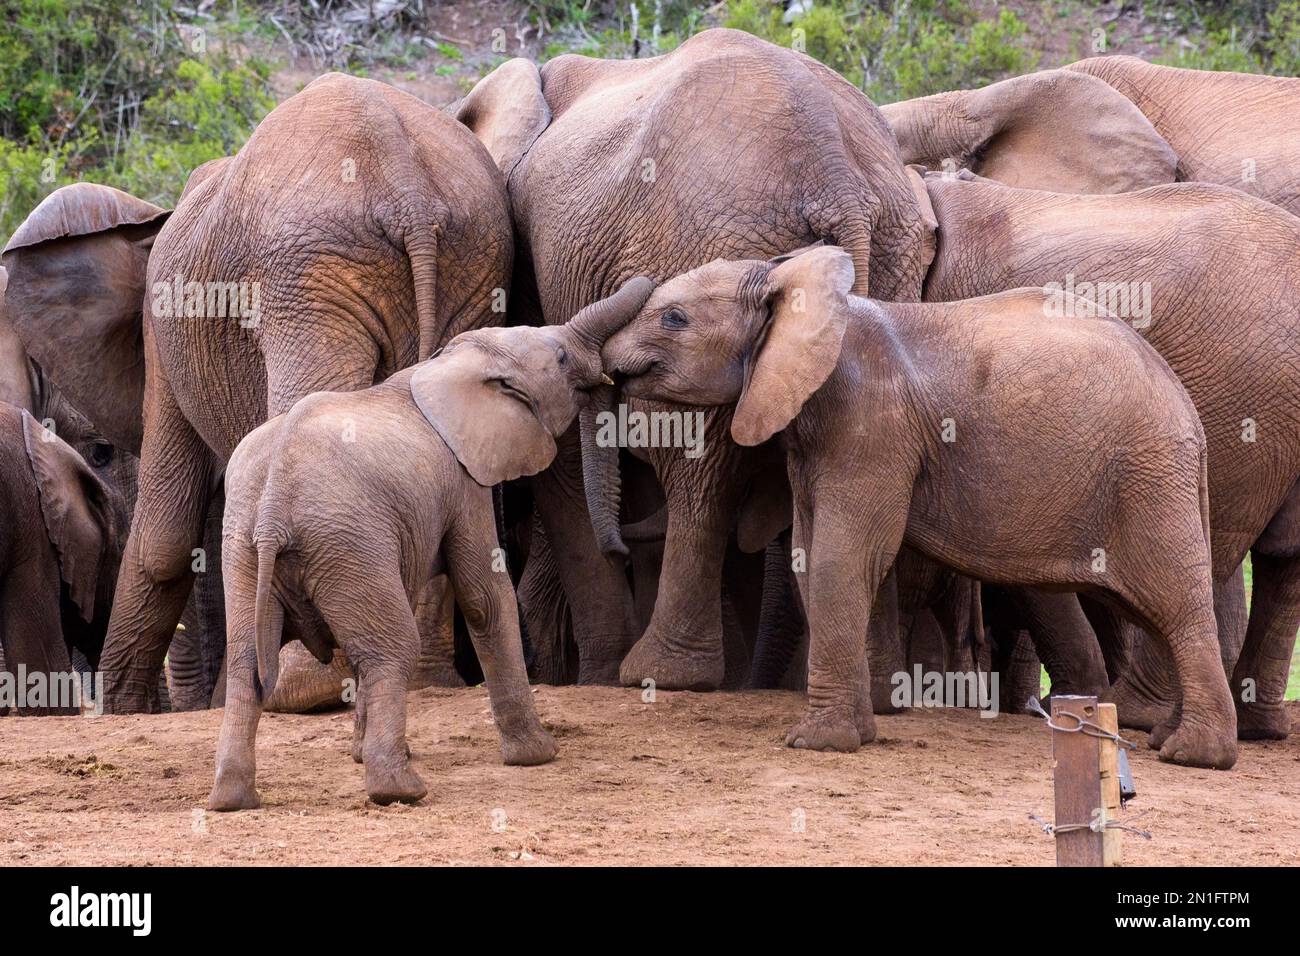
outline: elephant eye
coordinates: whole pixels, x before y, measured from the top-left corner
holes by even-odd
[[[664,329],[671,330],[680,330],[686,328],[689,324],[686,316],[680,309],[672,308],[665,312],[661,317],[661,325]]]
[[[96,441],[92,446],[90,456],[90,464],[94,467],[100,468],[106,466],[111,462],[114,451],[114,447],[111,443],[100,441]]]
[[[562,346],[557,349],[557,361],[560,367],[566,366],[568,362],[568,357],[567,352]]]
[[[500,378],[495,380],[499,389],[506,394],[528,406],[533,408],[533,403],[531,397],[510,380],[504,378]]]

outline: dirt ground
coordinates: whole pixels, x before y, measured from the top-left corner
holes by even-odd
[[[802,709],[802,695],[787,692],[659,693],[655,703],[642,703],[639,689],[537,687],[539,711],[561,745],[560,757],[547,767],[503,767],[483,688],[418,691],[409,697],[411,748],[430,793],[419,806],[379,808],[365,800],[362,768],[349,759],[351,713],[264,716],[258,738],[261,810],[230,815],[200,810],[211,784],[220,711],[133,717],[0,719],[0,864],[110,864],[1052,864],[1054,844],[1027,816],[1052,817],[1050,734],[1041,720],[1024,715],[984,719],[972,711],[917,711],[878,718],[879,740],[853,755],[811,753],[782,747],[784,731]],[[1243,744],[1237,768],[1226,773],[1165,766],[1143,745],[1132,762],[1139,793],[1124,820],[1153,833],[1150,842],[1125,834],[1127,864],[1300,864],[1300,734],[1281,742]]]

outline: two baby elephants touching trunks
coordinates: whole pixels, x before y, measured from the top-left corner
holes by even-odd
[[[434,357],[366,391],[312,394],[244,438],[228,466],[225,534],[229,637],[227,698],[210,809],[256,808],[253,747],[261,697],[273,690],[285,616],[319,613],[344,648],[360,679],[353,757],[365,764],[366,789],[374,801],[419,800],[427,790],[409,764],[404,697],[421,643],[410,607],[424,576],[448,573],[481,660],[506,764],[543,764],[557,753],[532,706],[510,580],[492,564],[497,542],[491,485],[545,469],[590,389],[615,380],[630,397],[734,408],[730,436],[743,447],[783,434],[794,498],[794,541],[810,558],[799,584],[810,626],[807,712],[786,737],[792,747],[852,751],[875,736],[863,637],[877,590],[904,542],[979,579],[999,584],[1096,591],[1168,646],[1183,691],[1180,710],[1152,733],[1162,757],[1191,765],[1227,768],[1236,760],[1236,717],[1218,652],[1210,568],[1205,439],[1193,403],[1159,354],[1125,323],[1107,317],[1047,319],[1048,292],[1024,288],[949,304],[889,304],[853,296],[853,259],[840,248],[820,247],[769,261],[717,261],[652,288],[642,277],[558,327],[464,332]],[[1069,483],[1048,485],[1033,477],[1043,461],[1058,462]],[[963,409],[960,441],[940,437],[946,410]],[[1095,549],[1117,557],[1099,572]]]

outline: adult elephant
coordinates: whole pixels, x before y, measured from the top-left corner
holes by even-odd
[[[243,435],[312,391],[364,388],[425,357],[458,332],[499,321],[513,252],[509,212],[500,174],[480,144],[454,121],[412,97],[374,81],[327,73],[269,113],[237,155],[199,168],[170,219],[141,237],[142,224],[96,192],[80,215],[102,227],[85,241],[66,242],[43,260],[52,284],[46,322],[61,324],[63,337],[111,341],[105,358],[67,371],[89,389],[99,380],[120,381],[144,401],[139,493],[101,666],[105,675],[106,709],[117,713],[153,709],[151,690],[193,579],[192,551],[201,542],[210,498],[219,485],[225,462]]]
[[[1244,739],[1286,737],[1290,726],[1282,703],[1300,615],[1300,395],[1300,315],[1293,290],[1300,289],[1300,219],[1271,204],[1226,187],[1199,183],[1164,185],[1121,196],[1078,196],[1017,189],[973,177],[929,174],[923,182],[941,240],[924,288],[927,301],[956,301],[1028,284],[1070,291],[1131,322],[1168,362],[1194,401],[1206,433],[1215,601],[1224,659],[1238,711],[1238,733]],[[1147,642],[1112,693],[1127,726],[1148,726],[1161,722],[1178,699],[1167,667]],[[1094,639],[1077,607],[1060,609],[1061,595],[1027,595],[1032,606],[1024,612],[1065,640],[1062,668],[1086,658]],[[1254,567],[1254,596],[1243,646],[1232,622],[1242,607],[1239,568],[1248,552]],[[1113,640],[1113,622],[1094,612],[1088,617],[1104,640]],[[1106,669],[1093,657],[1094,680],[1105,686]],[[1051,652],[1040,654],[1052,670]]]
[[[987,178],[1018,187],[1074,193],[1119,193],[1176,180],[1179,156],[1133,102],[1097,78],[1066,69],[1055,69],[1014,77],[980,89],[946,92],[887,105],[881,109],[896,136],[904,162],[951,172],[965,168]]]
[[[766,257],[819,240],[838,243],[854,258],[856,292],[883,298],[917,298],[927,258],[927,236],[887,125],[872,103],[834,72],[805,56],[732,30],[708,30],[659,58],[615,61],[565,54],[538,68],[524,59],[511,60],[489,73],[456,108],[456,115],[481,138],[505,175],[524,262],[515,277],[525,285],[512,300],[523,307],[531,300],[545,323],[557,324],[638,274],[664,279],[719,257]],[[634,614],[623,567],[605,556],[627,553],[619,531],[618,449],[596,442],[597,415],[615,399],[608,391],[580,420],[581,446],[571,433],[554,466],[534,482],[540,514],[567,595],[579,656],[579,681],[637,684],[647,677],[663,688],[715,688],[724,678],[721,590],[724,553],[757,455],[730,443],[724,416],[711,412],[705,426],[705,454],[688,459],[681,448],[636,448],[653,467],[667,499],[667,526],[662,571],[650,624],[635,646]],[[632,412],[667,411],[672,407],[632,401]]]
[[[27,353],[4,308],[8,271],[0,266],[0,401],[9,430],[6,483],[11,501],[5,537],[7,593],[0,600],[9,610],[0,612],[11,648],[9,668],[25,663],[30,671],[69,671],[68,651],[75,647],[93,667],[100,657],[113,589],[135,493],[137,463],[135,456],[114,447],[66,398]],[[63,572],[65,595],[60,608],[60,584],[45,587],[38,582],[50,577],[57,582]],[[22,503],[37,500],[35,509]],[[65,638],[63,647],[56,639],[61,633]],[[0,652],[0,670],[6,657]]]
[[[1300,215],[1300,155],[1296,148],[1296,128],[1300,121],[1300,79],[1244,73],[1194,70],[1152,64],[1130,55],[1089,57],[1064,69],[1098,78],[1127,98],[1142,112],[1178,156],[1177,178],[1181,181],[1209,182],[1232,186]]]
[[[1117,193],[1180,180],[1227,184],[1300,214],[1300,160],[1296,156],[1293,131],[1300,112],[1300,79],[1159,66],[1131,56],[1103,56],[995,83],[977,90],[949,92],[892,104],[882,109],[897,137],[904,160],[933,170],[966,168],[983,177],[1016,187],[1074,193]]]

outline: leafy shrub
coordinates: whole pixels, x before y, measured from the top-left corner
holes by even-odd
[[[901,4],[888,11],[851,0],[821,2],[791,24],[784,24],[782,7],[761,0],[739,0],[728,5],[726,25],[752,33],[779,44],[799,48],[842,74],[881,104],[952,89],[978,87],[1034,67],[1038,57],[1024,48],[1025,25],[1012,11],[1003,9],[995,20],[976,20],[964,5],[932,3]]]
[[[197,27],[188,23],[172,0],[144,0],[109,4],[96,0],[0,0],[0,15],[8,27],[0,36],[0,238],[5,240],[36,204],[56,187],[83,179],[113,185],[162,205],[173,204],[193,166],[236,150],[273,103],[266,86],[270,68],[255,59],[242,60],[233,53],[240,47],[219,21],[200,20]]]

